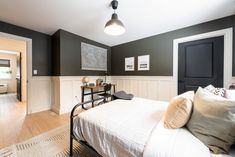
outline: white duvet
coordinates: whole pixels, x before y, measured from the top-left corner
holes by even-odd
[[[166,102],[157,101],[139,98],[135,98],[132,100],[116,100],[91,109],[80,114],[74,121],[74,126],[73,131],[76,138],[80,140],[84,140],[90,144],[98,153],[104,157],[210,157],[211,155],[207,147],[191,134],[188,130],[184,128],[172,130],[173,129],[165,129],[159,119],[163,112],[166,108],[168,103]]]

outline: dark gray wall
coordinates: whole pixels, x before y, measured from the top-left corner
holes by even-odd
[[[234,48],[235,42],[235,16],[230,16],[224,18],[208,22],[193,26],[181,29],[150,37],[135,41],[115,46],[111,48],[112,54],[111,60],[112,66],[112,75],[133,75],[166,76],[173,76],[173,40],[175,39],[193,35],[222,29],[226,28],[233,27],[233,46]],[[150,71],[139,71],[135,70],[134,72],[124,72],[124,63],[125,57],[130,57],[135,56],[135,69],[137,69],[137,56],[142,55],[150,54]],[[233,48],[233,76],[235,76],[235,52]]]
[[[173,40],[177,38],[213,31],[230,27],[233,27],[234,34],[235,34],[235,16],[230,16],[225,18],[220,19],[189,27],[154,36],[131,42],[112,47],[112,48],[87,39],[62,30],[57,31],[53,36],[53,51],[51,51],[51,36],[38,32],[17,26],[0,21],[0,32],[3,32],[20,36],[31,38],[33,46],[32,49],[32,61],[33,69],[38,69],[38,76],[48,76],[52,75],[59,76],[94,75],[103,75],[105,72],[97,71],[87,71],[81,70],[81,50],[80,43],[85,42],[108,49],[108,72],[111,73],[111,66],[112,68],[112,75],[142,75],[165,76],[171,76],[173,72],[172,66],[173,62]],[[145,54],[150,54],[151,58],[150,59],[151,64],[150,71],[144,71],[140,72],[136,70],[135,72],[124,72],[124,57],[143,55]],[[233,74],[235,77],[235,51],[233,48]],[[233,42],[235,46],[235,35],[233,36]],[[137,59],[136,61],[136,68],[137,66]],[[110,55],[112,50],[112,56]]]
[[[32,39],[32,69],[37,69],[38,71],[37,77],[38,76],[50,76],[51,74],[51,37],[48,35],[38,32],[24,28],[10,24],[0,21],[0,32],[2,32],[16,35]]]
[[[55,76],[60,76],[60,31],[55,32],[52,36],[52,75]]]
[[[52,53],[52,59],[53,59],[52,63],[54,64],[52,68],[53,74],[55,76],[79,76],[88,75],[92,76],[97,75],[104,75],[105,72],[101,71],[97,71],[81,70],[81,42],[89,43],[90,44],[104,48],[108,49],[108,64],[107,62],[108,70],[109,75],[111,72],[111,48],[107,46],[88,39],[82,37],[63,30],[59,30],[52,36],[53,43],[57,44],[53,46]]]

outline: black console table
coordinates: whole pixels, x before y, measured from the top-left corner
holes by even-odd
[[[81,98],[81,102],[84,102],[84,97],[88,95],[91,95],[91,100],[94,100],[94,94],[104,93],[104,88],[103,90],[104,85],[101,85],[97,86],[81,86],[82,94]],[[113,91],[115,94],[115,86],[117,85],[113,84],[112,85]],[[94,107],[94,101],[92,101],[92,107]],[[86,90],[90,90],[90,92],[86,93],[85,92]],[[82,107],[84,109],[85,109],[83,104]]]

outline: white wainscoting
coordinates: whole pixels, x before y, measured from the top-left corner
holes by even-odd
[[[49,76],[32,76],[28,84],[30,87],[28,93],[28,100],[30,105],[28,105],[28,113],[33,113],[48,110],[52,109],[51,108],[51,77]]]
[[[28,95],[31,106],[29,106],[28,113],[33,113],[52,109],[55,112],[59,114],[70,112],[74,106],[81,101],[81,90],[80,86],[83,85],[81,81],[83,76],[65,76],[51,77],[47,76],[43,77],[34,76],[29,83],[31,87]],[[175,92],[177,86],[175,83],[173,76],[112,76],[107,77],[107,82],[111,82],[116,85],[116,91],[124,90],[128,93],[131,93],[138,97],[157,100],[169,101],[172,97],[176,95]],[[98,76],[88,76],[90,81],[95,83],[96,79],[100,78],[104,79],[104,77]],[[90,100],[90,97],[86,95],[85,100]]]
[[[175,89],[176,87],[173,76],[141,76],[112,76],[111,78],[111,82],[115,84],[116,84],[116,91],[124,90],[128,93],[131,93],[135,95],[133,96],[140,97],[150,99],[168,101],[174,96],[175,96]]]
[[[53,90],[52,99],[52,110],[57,113],[60,114],[66,113],[71,111],[74,106],[78,103],[81,102],[81,91],[82,81],[83,76],[60,76],[56,77],[52,77],[52,86]],[[104,79],[104,77],[98,76],[86,76],[89,78],[89,82],[91,82],[95,83],[96,79],[100,78]],[[84,101],[89,100],[90,100],[90,96],[86,96]],[[107,82],[110,82],[110,77],[107,77]]]

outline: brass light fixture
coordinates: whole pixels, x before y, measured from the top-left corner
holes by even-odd
[[[105,26],[104,32],[109,35],[113,35],[115,36],[120,35],[124,33],[125,33],[125,28],[122,22],[118,19],[118,15],[115,13],[115,9],[116,10],[118,6],[118,2],[117,0],[113,0],[111,3],[112,9],[113,7],[114,12],[111,17],[111,20],[108,21]]]

